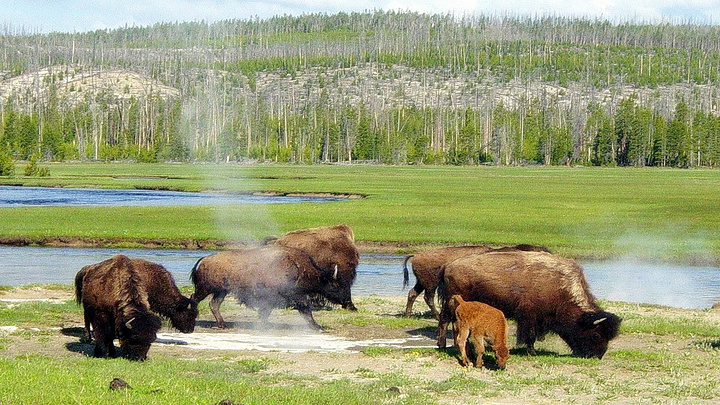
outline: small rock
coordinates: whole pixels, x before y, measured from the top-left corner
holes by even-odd
[[[0,328],[0,332],[9,333],[11,333],[17,331],[19,328],[16,326],[1,326]]]
[[[114,378],[110,383],[110,389],[113,390],[128,389],[132,389],[132,387],[127,383],[121,379],[117,378]]]

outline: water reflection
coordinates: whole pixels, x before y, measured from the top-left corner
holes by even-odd
[[[616,262],[583,262],[587,279],[595,296],[601,299],[654,304],[685,308],[707,308],[720,301],[720,268],[662,265],[620,261]],[[63,248],[20,247],[0,246],[0,285],[16,286],[37,283],[51,283],[72,284],[75,274],[82,266],[101,261],[120,253],[133,257],[143,258],[164,265],[173,275],[178,285],[190,285],[189,276],[192,267],[199,258],[215,252],[209,251],[186,250],[125,249]],[[353,296],[405,296],[409,290],[402,288],[402,266],[404,255],[363,254],[360,258],[357,278],[353,288]],[[411,273],[410,284],[414,285],[415,280]],[[419,300],[415,305],[425,305]]]

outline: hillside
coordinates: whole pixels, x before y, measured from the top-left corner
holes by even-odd
[[[167,86],[145,75],[126,69],[118,69],[106,70],[91,67],[85,68],[81,66],[57,65],[11,77],[0,82],[0,101],[4,106],[11,97],[14,102],[20,105],[29,105],[33,103],[45,103],[51,96],[52,91],[55,97],[70,106],[75,106],[85,100],[96,100],[103,97],[125,102],[130,102],[132,98],[139,98],[143,99],[153,95],[166,99],[177,98],[181,95],[178,89]]]
[[[215,23],[179,23],[70,34],[31,35],[7,33],[0,38],[0,99],[3,116],[0,144],[20,160],[35,154],[53,160],[76,159],[206,160],[223,161],[251,159],[300,162],[365,161],[386,163],[517,164],[578,164],[656,166],[717,166],[720,161],[719,79],[720,69],[720,31],[714,26],[620,24],[579,19],[539,18],[461,17],[378,11],[352,14],[287,16],[263,20],[232,20]]]

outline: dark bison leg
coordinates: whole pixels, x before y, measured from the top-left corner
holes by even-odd
[[[446,348],[447,328],[448,324],[451,322],[452,318],[448,304],[444,303],[438,319],[437,346],[442,349]]]
[[[414,287],[409,291],[407,301],[405,313],[405,317],[410,317],[412,313],[412,308],[414,303],[416,299],[419,295],[424,289],[418,280]]]
[[[315,321],[310,307],[307,303],[303,302],[298,302],[300,303],[295,304],[295,308],[304,316],[312,328],[317,330],[322,331],[322,327]]]
[[[95,341],[95,345],[93,353],[93,356],[98,358],[109,357],[116,357],[115,348],[113,343],[114,337],[114,322],[108,317],[96,313],[92,325]]]
[[[436,319],[439,319],[439,313],[435,305],[435,288],[430,288],[425,290],[424,299],[428,306],[431,310],[433,314]]]
[[[534,347],[534,344],[537,338],[535,329],[536,319],[521,312],[516,314],[517,334],[517,343],[520,345],[525,345],[527,349],[528,354],[532,356],[536,356],[536,351]]]
[[[92,311],[84,310],[84,334],[82,338],[81,337],[81,342],[88,342],[88,343],[92,341],[93,333],[92,335],[91,325],[92,317],[93,319]]]
[[[269,317],[271,313],[273,308],[269,306],[268,306],[263,305],[258,308],[258,316],[260,320],[264,323],[267,323]]]
[[[228,292],[218,292],[214,294],[213,293],[213,297],[210,302],[210,309],[212,313],[216,320],[218,328],[225,328],[224,321],[220,313],[219,308],[220,304],[222,303],[224,299]]]

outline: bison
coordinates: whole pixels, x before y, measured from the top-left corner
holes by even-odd
[[[83,305],[85,325],[92,325],[95,342],[93,354],[96,357],[116,357],[113,341],[116,336],[119,340],[123,356],[132,360],[144,360],[161,326],[160,318],[151,312],[146,289],[141,276],[129,258],[123,255],[117,255],[107,260],[81,268],[75,280],[75,290],[77,302]]]
[[[470,364],[466,348],[468,338],[472,339],[477,355],[474,367],[481,367],[483,354],[485,350],[485,339],[491,344],[496,356],[496,361],[498,368],[505,369],[509,355],[509,350],[506,344],[506,339],[508,332],[508,327],[506,319],[502,311],[480,302],[474,301],[464,301],[460,295],[453,295],[448,304],[454,317],[453,326],[455,341],[461,355],[461,363],[464,367]]]
[[[340,294],[340,299],[334,303],[339,303],[342,307],[353,311],[357,310],[351,299],[351,289],[356,277],[356,268],[359,262],[359,254],[354,242],[354,233],[346,223],[334,226],[322,227],[298,230],[287,233],[279,238],[270,241],[267,243],[300,249],[308,253],[316,265],[325,272],[338,274],[333,283],[336,288],[335,292]]]
[[[404,277],[403,288],[407,287],[409,280],[408,261],[412,258],[412,270],[416,279],[416,284],[408,293],[405,316],[410,317],[412,313],[412,307],[417,297],[425,290],[424,299],[437,320],[440,316],[435,304],[435,293],[440,280],[440,270],[443,265],[463,256],[494,251],[520,250],[525,251],[549,251],[543,247],[525,244],[507,247],[495,248],[486,245],[472,246],[460,246],[448,247],[430,250],[413,255],[407,255],[404,261],[403,272]]]
[[[293,306],[306,318],[312,327],[321,329],[312,316],[308,295],[319,294],[334,303],[342,303],[346,299],[344,287],[338,283],[339,271],[327,271],[317,266],[309,255],[302,250],[283,246],[269,245],[240,250],[220,252],[200,259],[191,271],[191,280],[196,289],[191,298],[199,302],[212,293],[210,307],[220,329],[225,327],[224,321],[219,311],[220,305],[228,293],[234,294],[238,301],[252,308],[257,308],[260,318],[265,322],[273,308]]]
[[[179,290],[171,274],[161,265],[142,259],[130,259],[135,269],[139,274],[148,296],[148,300],[151,311],[168,319],[173,327],[183,333],[189,333],[193,332],[197,315],[198,315],[197,302],[182,295]],[[75,282],[77,290],[82,289],[82,282],[86,269],[94,265],[83,267],[76,275]],[[85,337],[91,338],[90,327],[86,322],[85,329]]]
[[[147,291],[151,311],[169,319],[171,326],[183,333],[192,333],[194,329],[196,320],[198,313],[197,302],[182,295],[179,290],[171,274],[161,265],[142,259],[131,259],[135,268],[139,273]]]
[[[439,289],[443,305],[439,320],[438,345],[442,349],[446,344],[446,325],[453,320],[446,297],[457,295],[468,301],[480,301],[501,310],[507,318],[515,319],[517,326],[517,341],[519,345],[526,345],[529,355],[535,355],[534,342],[543,338],[550,331],[557,333],[569,346],[575,356],[602,358],[608,347],[608,342],[617,336],[621,320],[618,316],[602,310],[596,303],[580,266],[573,260],[559,257],[546,252],[508,251],[470,255],[460,258],[444,266],[442,273],[442,281]]]

